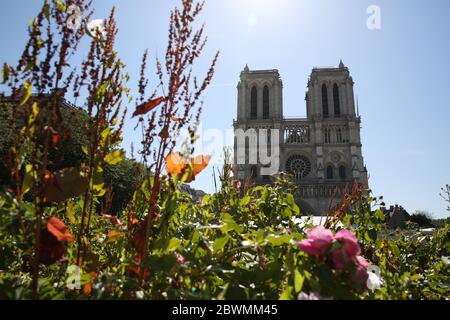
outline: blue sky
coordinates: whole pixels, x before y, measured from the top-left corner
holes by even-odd
[[[224,131],[230,128],[236,113],[236,87],[240,72],[247,62],[251,69],[279,69],[284,83],[284,111],[286,116],[305,116],[304,94],[309,73],[314,66],[335,66],[341,58],[349,68],[354,79],[362,118],[362,131],[363,153],[370,176],[369,184],[375,195],[383,195],[387,204],[401,203],[408,211],[425,210],[433,213],[435,217],[447,217],[444,201],[439,197],[440,188],[450,181],[450,79],[450,0],[369,0],[209,0],[200,20],[206,23],[209,41],[201,62],[197,66],[200,75],[206,68],[215,51],[220,48],[221,55],[213,83],[206,93],[202,124],[204,129],[214,128]],[[95,18],[105,18],[113,4],[117,7],[119,31],[117,49],[135,82],[143,50],[148,47],[152,62],[157,54],[162,57],[165,50],[169,11],[179,1],[171,0],[94,0]],[[36,13],[42,2],[37,0],[2,1],[0,16],[0,62],[15,63],[24,45],[27,23]],[[377,5],[381,10],[381,30],[369,30],[365,24],[369,16],[366,11],[370,5]],[[198,177],[192,186],[208,191],[213,191],[212,169],[209,168]],[[124,147],[128,149],[131,142],[140,143],[139,135],[132,130],[134,123],[125,130]]]

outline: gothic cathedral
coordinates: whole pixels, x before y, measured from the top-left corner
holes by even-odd
[[[346,185],[352,186],[355,180],[359,183],[367,183],[367,171],[364,164],[361,148],[360,129],[361,120],[355,109],[355,102],[353,88],[354,83],[348,69],[341,61],[337,68],[314,68],[309,78],[305,97],[307,114],[307,118],[284,118],[283,113],[283,84],[278,70],[249,70],[248,65],[241,73],[238,88],[237,118],[234,122],[234,130],[243,132],[267,130],[268,144],[263,146],[269,149],[274,137],[279,139],[278,168],[277,172],[285,172],[291,175],[298,186],[297,199],[302,214],[324,215],[329,205],[333,205]],[[234,156],[235,170],[239,179],[243,181],[251,177],[256,184],[266,184],[272,182],[272,177],[263,173],[264,166],[260,161],[252,162],[248,159],[249,147],[259,148],[261,136],[246,136],[244,140],[246,161],[238,161],[238,145],[235,137]],[[332,197],[336,193],[337,197]]]

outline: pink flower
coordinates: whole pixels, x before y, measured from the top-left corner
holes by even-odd
[[[335,269],[339,270],[343,269],[347,266],[351,264],[352,260],[353,261],[351,257],[346,254],[344,250],[340,249],[339,249],[332,252],[331,253],[331,258],[334,264]]]
[[[301,292],[298,296],[297,300],[333,300],[333,298],[326,298],[322,297],[319,293],[313,292],[312,292],[308,294],[304,292]]]
[[[307,233],[308,239],[302,241],[298,244],[298,248],[309,254],[315,256],[319,257],[323,256],[330,247],[333,241],[333,235],[331,230],[326,229],[322,226],[318,226],[309,230]]]
[[[357,270],[355,272],[350,278],[351,281],[355,284],[356,288],[360,291],[367,289],[367,281],[369,277],[369,275],[366,268],[362,266],[358,266]]]
[[[335,236],[335,240],[339,242],[342,247],[332,252],[331,255],[335,268],[339,270],[344,268],[351,264],[361,252],[356,235],[352,232],[348,230],[339,230]]]
[[[185,259],[181,254],[177,253],[176,252],[176,257],[178,262],[179,262],[180,265],[182,265],[186,264],[186,260]]]
[[[352,231],[346,230],[341,230],[336,233],[335,238],[338,241],[342,244],[342,248],[348,256],[354,257],[360,254],[360,247],[358,243],[358,240],[356,236]]]
[[[357,264],[362,267],[367,269],[371,264],[363,257],[361,256],[357,256],[356,259]]]
[[[351,275],[350,279],[354,284],[359,291],[363,291],[363,290],[367,289],[368,285],[367,285],[369,277],[369,273],[368,273],[367,269],[370,265],[370,264],[364,257],[360,256],[355,256],[355,260],[357,267],[356,272],[352,275]]]

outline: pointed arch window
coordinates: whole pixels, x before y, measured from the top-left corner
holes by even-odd
[[[269,90],[268,86],[265,86],[263,90],[263,117],[264,119],[268,119],[269,117],[270,108],[269,107]]]
[[[328,92],[327,87],[324,83],[322,86],[322,102],[323,112],[323,116],[326,117],[329,115],[329,109],[328,96]]]
[[[325,128],[324,131],[324,139],[326,144],[332,143],[331,142],[331,128]]]
[[[342,143],[343,141],[342,136],[342,132],[341,128],[338,128],[337,133],[337,141],[338,143]]]
[[[256,119],[257,117],[257,88],[254,86],[251,91],[251,119]]]
[[[333,89],[334,111],[334,115],[337,117],[339,117],[341,113],[340,108],[340,102],[339,89],[337,85],[338,84],[334,84]]]
[[[327,166],[326,172],[326,176],[328,180],[332,180],[334,178],[333,173],[333,168],[330,164],[329,166]]]
[[[257,168],[256,166],[252,166],[251,169],[251,178],[254,180],[258,179],[257,178],[258,173],[257,172]]]
[[[346,170],[345,166],[341,165],[339,168],[339,176],[341,180],[345,180],[346,178]]]

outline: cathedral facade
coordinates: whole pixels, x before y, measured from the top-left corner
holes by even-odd
[[[355,180],[359,183],[367,183],[367,171],[363,161],[360,134],[361,119],[356,111],[353,87],[354,83],[348,68],[341,61],[338,67],[328,68],[314,68],[309,76],[306,94],[306,118],[287,118],[283,116],[283,84],[278,70],[250,70],[247,65],[241,73],[238,87],[237,118],[234,122],[235,137],[234,154],[234,167],[238,178],[243,182],[251,177],[256,184],[270,184],[277,173],[282,172],[289,173],[298,187],[296,197],[302,214],[325,215],[328,207],[335,204],[346,185],[352,186]],[[260,147],[269,149],[268,154],[277,157],[277,171],[267,174],[267,162],[262,163],[259,151]],[[261,144],[261,140],[266,138],[258,133],[268,131],[266,144]],[[251,159],[252,149],[258,154],[257,161]],[[243,144],[238,142],[237,136],[244,134]],[[277,145],[275,154],[271,146],[275,144]],[[242,148],[246,149],[240,154]],[[240,155],[245,155],[245,160]]]

